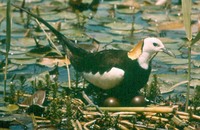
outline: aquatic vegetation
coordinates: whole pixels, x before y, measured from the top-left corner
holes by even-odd
[[[160,94],[160,90],[156,75],[153,75],[153,79],[151,83],[149,84],[151,85],[147,85],[144,90],[144,94],[146,98],[153,101],[158,97],[159,97],[161,93]]]
[[[199,115],[200,113],[199,105],[200,103],[200,86],[197,86],[195,90],[195,93],[193,97],[192,98],[191,102],[191,106],[194,107],[192,111],[193,112],[195,112],[193,113]]]
[[[8,59],[9,61],[8,57],[10,49],[11,39],[11,1],[9,0],[7,2],[6,17],[6,31],[7,29],[6,34],[6,50],[5,59],[5,63],[4,78],[4,97],[6,96],[6,92],[7,84],[6,85],[7,81],[7,77],[8,65]]]

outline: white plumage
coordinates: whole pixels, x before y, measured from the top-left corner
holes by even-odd
[[[96,74],[92,74],[91,72],[89,73],[85,73],[84,71],[83,75],[85,79],[94,85],[99,87],[103,89],[110,89],[120,84],[121,82],[124,78],[124,74],[125,72],[121,69],[114,67],[110,70],[111,71],[105,72],[102,74],[101,75],[98,71]]]

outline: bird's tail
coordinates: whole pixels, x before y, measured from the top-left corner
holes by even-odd
[[[53,27],[47,22],[43,19],[35,14],[34,14],[27,10],[16,5],[12,4],[14,7],[18,8],[23,11],[27,13],[38,20],[38,21],[42,23],[52,31],[56,36],[63,47],[64,50],[66,47],[67,45],[67,47],[70,51],[72,54],[73,55],[84,55],[89,52],[87,52],[87,51],[79,47],[71,41],[61,33]]]

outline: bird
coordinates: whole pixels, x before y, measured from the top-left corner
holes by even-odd
[[[35,18],[49,28],[56,36],[60,43],[67,52],[68,57],[71,63],[75,70],[81,73],[86,81],[95,86],[103,90],[107,91],[109,96],[114,96],[119,98],[125,104],[129,103],[133,96],[137,94],[140,89],[144,87],[147,83],[151,72],[151,63],[156,54],[160,52],[164,52],[170,56],[175,57],[174,53],[173,53],[165,47],[161,40],[155,37],[148,37],[143,39],[136,44],[134,48],[129,51],[111,49],[98,51],[96,52],[91,52],[87,51],[75,44],[64,35],[53,27],[50,24],[40,17],[23,8],[13,5],[18,8],[19,8]]]

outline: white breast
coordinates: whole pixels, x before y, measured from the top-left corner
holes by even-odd
[[[90,73],[92,72],[88,73],[83,73],[84,78],[88,81],[94,85],[103,89],[110,89],[120,84],[124,77],[124,71],[121,69],[113,67],[110,71],[106,72],[105,72],[102,74],[101,74],[98,72],[95,74]]]

